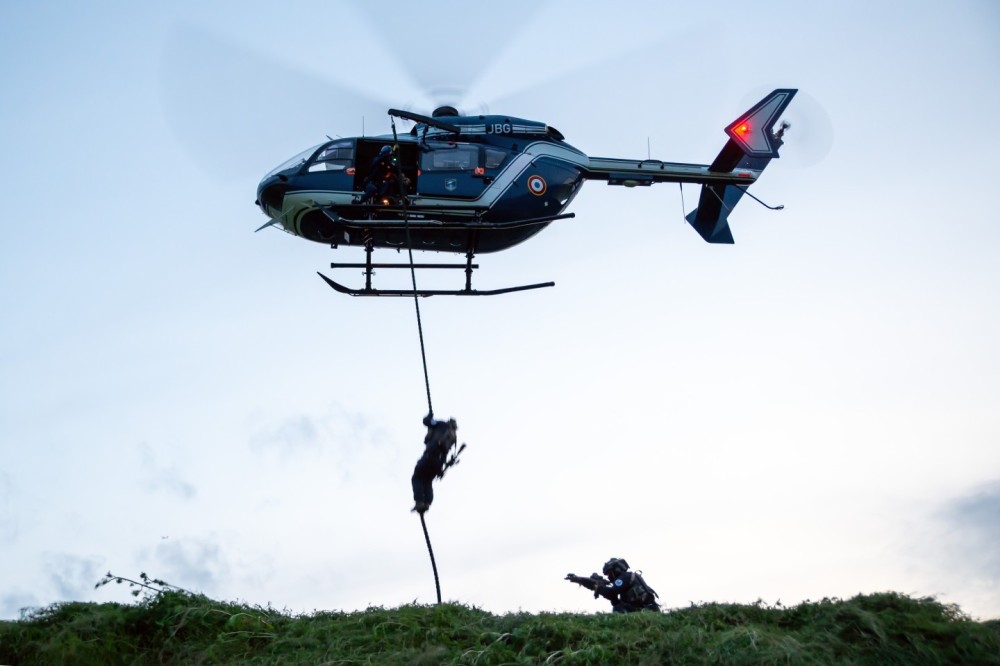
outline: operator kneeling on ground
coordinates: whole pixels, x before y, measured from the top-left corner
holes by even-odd
[[[629,571],[629,564],[622,558],[613,558],[605,563],[602,571],[609,582],[604,582],[600,575],[594,573],[589,578],[570,574],[566,574],[566,579],[581,585],[594,592],[594,597],[602,596],[610,601],[614,612],[631,612],[643,610],[659,611],[660,607],[656,601],[658,594],[645,582],[640,573]]]
[[[449,460],[448,453],[456,444],[457,423],[453,418],[446,421],[437,421],[429,414],[423,419],[423,423],[428,429],[424,442],[426,450],[416,464],[412,478],[412,483],[415,506],[411,510],[422,514],[428,510],[433,500],[432,482],[436,478],[443,478],[446,469],[458,462],[457,456],[465,446],[463,445]]]

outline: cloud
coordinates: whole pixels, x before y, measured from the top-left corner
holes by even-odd
[[[14,592],[14,593],[0,596],[0,618],[12,618],[18,616],[24,616],[26,612],[31,610],[40,606],[40,602],[35,596],[25,593]]]
[[[150,448],[144,445],[142,451],[142,462],[147,476],[145,484],[149,490],[163,492],[185,500],[193,499],[197,493],[196,487],[182,477],[176,466],[165,467],[157,463]]]
[[[13,506],[14,488],[13,482],[8,474],[4,472],[0,472],[0,545],[9,546],[14,543],[17,538],[18,532],[18,528]]]
[[[197,493],[196,489],[194,485],[182,479],[179,474],[174,468],[167,470],[161,470],[159,475],[151,479],[147,482],[147,486],[150,490],[159,491],[163,491],[167,493],[181,498],[187,500],[194,498]]]
[[[390,438],[386,430],[367,414],[348,410],[338,403],[331,403],[325,412],[315,417],[304,414],[290,415],[274,425],[262,427],[250,437],[249,446],[254,451],[269,451],[284,459],[307,454],[332,456],[337,462],[336,467],[347,479],[365,456],[374,452],[384,453]]]
[[[914,592],[934,595],[949,603],[957,603],[965,612],[974,616],[997,617],[1000,606],[1000,479],[972,487],[966,494],[937,502],[929,511],[918,513],[907,529],[907,536],[900,544],[899,556],[912,583]]]
[[[287,454],[294,453],[303,449],[319,448],[318,433],[318,427],[315,420],[306,415],[295,415],[287,419],[278,425],[261,431],[251,437],[250,444],[251,448],[259,450],[272,449]]]
[[[60,600],[68,601],[82,598],[88,595],[102,575],[103,560],[92,557],[83,557],[64,553],[50,554],[45,559],[45,567],[50,580],[56,591],[55,595]]]
[[[994,585],[1000,584],[1000,479],[980,486],[968,495],[948,502],[942,513],[942,517],[949,530],[945,536],[947,546],[946,551],[951,558],[961,563],[963,567]]]
[[[230,569],[217,543],[203,539],[168,540],[159,544],[152,555],[156,562],[155,569],[148,572],[150,576],[196,593],[208,593],[212,590],[217,589],[221,580]]]

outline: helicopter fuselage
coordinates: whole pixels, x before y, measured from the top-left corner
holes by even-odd
[[[460,136],[434,131],[404,134],[395,139],[392,135],[331,140],[311,150],[309,154],[268,174],[258,187],[258,204],[264,213],[287,231],[310,240],[335,245],[371,245],[375,247],[403,247],[408,225],[414,249],[483,253],[506,249],[532,236],[563,211],[578,191],[587,159],[582,152],[549,134],[543,124],[500,117],[479,117],[476,124],[463,124]],[[395,146],[393,168],[398,168],[404,178],[403,193],[397,185],[364,205],[359,202],[371,167],[383,146]],[[448,118],[457,124],[472,118]]]
[[[365,288],[351,288],[319,274],[336,291],[357,296],[489,295],[552,286],[552,282],[480,291],[471,288],[474,255],[505,250],[533,236],[553,221],[574,216],[563,212],[577,194],[584,180],[602,180],[613,186],[636,187],[668,182],[700,184],[699,204],[684,218],[708,243],[733,244],[728,217],[744,194],[773,210],[747,191],[781,147],[787,123],[773,129],[797,90],[777,88],[724,129],[729,139],[710,165],[643,160],[589,157],[564,141],[562,133],[540,122],[500,116],[459,116],[453,107],[441,107],[430,117],[390,108],[390,116],[416,121],[412,130],[404,136],[391,135],[332,139],[298,155],[268,173],[259,184],[256,203],[270,220],[260,228],[279,226],[291,234],[333,246],[364,246],[365,264],[331,263],[331,268],[364,268]],[[466,270],[464,290],[418,290],[413,276],[413,290],[375,289],[371,281],[375,268],[456,268]],[[412,258],[405,264],[376,264],[371,257],[375,248],[440,251],[465,254],[466,264],[416,264]]]
[[[407,134],[333,139],[308,150],[270,172],[259,184],[257,204],[272,223],[295,235],[332,246],[404,247],[408,240],[413,249],[475,254],[502,251],[529,238],[563,214],[585,179],[600,179],[614,185],[635,186],[663,182],[753,182],[760,171],[748,168],[735,173],[712,173],[708,166],[645,160],[592,158],[565,142],[560,132],[539,122],[501,116],[428,118]],[[393,146],[393,170],[403,177],[378,197],[361,203],[370,169],[384,146]]]

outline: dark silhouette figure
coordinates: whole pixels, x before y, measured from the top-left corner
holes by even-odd
[[[416,464],[412,478],[412,484],[415,505],[412,510],[423,514],[429,509],[433,499],[432,483],[434,479],[443,477],[446,468],[457,462],[457,454],[449,460],[448,453],[457,443],[456,435],[457,425],[454,419],[439,422],[429,415],[423,419],[423,423],[428,429],[424,442],[426,450]]]
[[[610,601],[614,612],[631,612],[643,610],[659,611],[660,607],[656,601],[658,595],[644,580],[640,573],[629,571],[629,565],[623,558],[613,558],[605,563],[602,572],[609,582],[605,582],[596,572],[589,577],[583,577],[568,573],[566,579],[581,585],[594,592],[594,597],[601,596]]]
[[[392,183],[396,182],[395,173],[395,168],[393,151],[389,145],[384,145],[377,156],[373,160],[365,179],[364,193],[358,203],[366,204],[381,198],[388,193]]]

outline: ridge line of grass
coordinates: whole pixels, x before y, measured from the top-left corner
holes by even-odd
[[[0,621],[0,664],[26,664],[476,664],[798,664],[1000,664],[1000,620],[974,622],[957,607],[928,598],[916,599],[890,592],[791,605],[703,603],[659,613],[585,615],[559,612],[495,614],[453,602],[434,606],[406,605],[394,608],[371,607],[357,612],[325,611],[296,615],[271,608],[219,601],[166,586],[132,604],[67,602],[35,610],[16,621]]]

